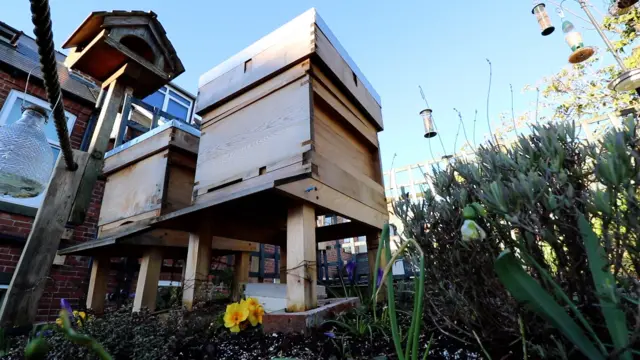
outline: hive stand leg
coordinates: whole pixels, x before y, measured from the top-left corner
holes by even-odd
[[[160,248],[155,247],[151,247],[146,249],[143,255],[138,276],[135,296],[134,300],[133,311],[139,311],[143,308],[147,308],[151,311],[154,311],[156,306],[156,299],[158,288],[158,284],[163,260]]]
[[[281,284],[286,284],[287,282],[287,251],[285,247],[280,247],[280,267],[279,271],[280,275],[279,279]]]
[[[104,306],[107,288],[107,284],[110,267],[110,257],[95,257],[93,260],[92,265],[89,286],[87,296],[86,305],[87,309],[91,309],[96,313],[101,314],[104,310]]]
[[[183,279],[183,305],[187,310],[192,310],[194,304],[198,302],[206,299],[206,290],[211,262],[211,249],[212,235],[210,223],[202,223],[198,234],[190,233],[187,258],[185,261],[185,273]]]
[[[232,301],[239,301],[242,296],[242,284],[246,284],[249,279],[251,252],[236,252],[234,262],[234,270],[232,294]]]
[[[287,227],[287,312],[300,312],[312,309],[317,306],[317,296],[316,285],[317,281],[316,254],[317,245],[315,239],[315,230],[316,224],[315,209],[311,206],[307,204],[301,204],[290,208],[288,212]]]

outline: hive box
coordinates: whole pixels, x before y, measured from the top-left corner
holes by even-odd
[[[190,205],[194,180],[196,160],[199,142],[199,131],[179,121],[170,121],[109,152],[105,156],[104,174],[107,178],[99,220],[100,238],[116,232],[129,225],[186,207]]]
[[[233,193],[245,195],[272,188],[314,203],[337,214],[380,228],[387,218],[377,133],[383,128],[379,97],[326,26],[315,10],[311,9],[200,77],[196,110],[202,118],[201,135],[194,190],[195,204],[204,203]]]

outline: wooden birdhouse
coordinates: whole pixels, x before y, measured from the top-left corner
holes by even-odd
[[[126,226],[156,217],[169,212],[181,209],[190,205],[195,173],[195,168],[199,139],[199,132],[187,124],[175,120],[166,123],[109,152],[105,156],[104,174],[107,178],[99,220],[99,236],[103,237],[122,231]]]
[[[184,72],[184,68],[155,13],[139,11],[100,11],[91,13],[64,44],[63,48],[70,50],[65,62],[68,67],[89,75],[102,82],[104,87],[116,79],[124,85],[134,89],[133,96],[143,98],[170,82],[174,78]]]
[[[239,190],[248,194],[272,187],[379,229],[387,217],[377,132],[383,129],[380,100],[375,91],[314,9],[311,9],[201,76],[196,110],[202,118],[201,136],[194,191],[195,203],[202,203],[221,194]],[[320,189],[336,198],[331,201],[318,195]]]

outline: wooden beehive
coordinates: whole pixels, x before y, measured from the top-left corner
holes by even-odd
[[[233,193],[246,195],[269,188],[275,188],[315,203],[324,208],[379,228],[387,217],[377,133],[383,129],[380,103],[376,93],[328,29],[315,10],[305,13],[218,66],[201,77],[196,110],[203,119],[194,193],[196,204]],[[315,192],[321,187],[332,200],[323,202]],[[364,210],[350,212],[348,208],[355,208],[353,201],[365,206]]]
[[[115,149],[106,154],[104,172],[107,178],[98,225],[101,238],[120,231],[127,225],[150,219],[191,205],[191,200],[199,141],[198,131],[178,121],[170,121]]]

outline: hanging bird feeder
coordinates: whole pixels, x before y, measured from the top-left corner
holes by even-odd
[[[595,51],[593,48],[584,46],[582,35],[577,31],[576,31],[574,26],[569,20],[564,20],[562,26],[566,41],[570,47],[573,52],[569,58],[569,62],[573,64],[577,64],[583,62],[587,60],[594,55]]]
[[[534,14],[540,26],[542,35],[545,36],[549,35],[554,32],[555,28],[553,25],[547,12],[544,3],[537,3],[532,10],[532,14]]]
[[[53,169],[54,156],[44,131],[44,126],[48,116],[45,110],[36,106],[27,106],[23,111],[21,118],[16,122],[0,128],[0,195],[7,195],[19,198],[28,198],[37,196],[44,190],[48,183]]]
[[[430,109],[425,109],[420,112],[420,114],[423,119],[423,120],[425,131],[424,137],[427,138],[431,138],[436,136],[437,135],[437,131],[434,124],[432,116],[432,110]]]

